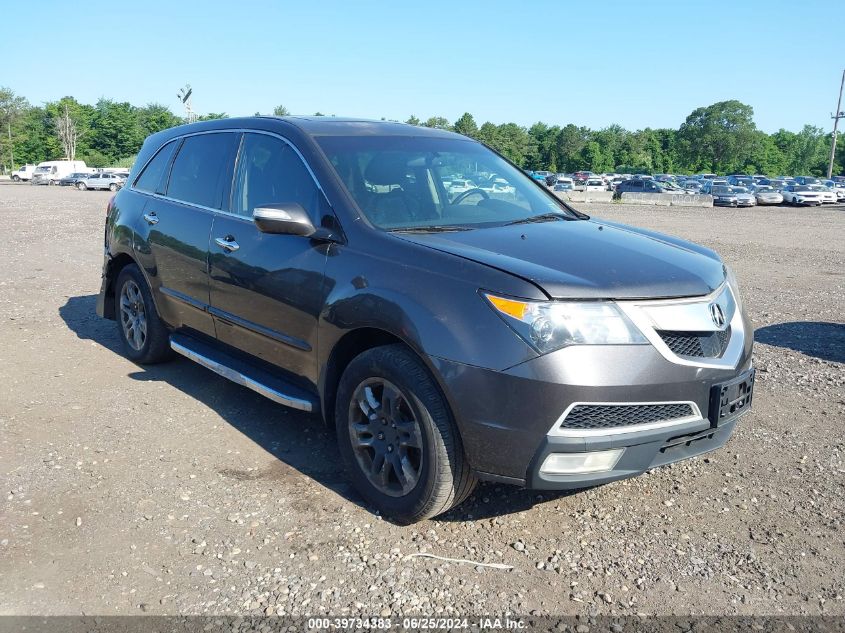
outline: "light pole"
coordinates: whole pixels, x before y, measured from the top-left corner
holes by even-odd
[[[179,90],[177,97],[183,104],[185,108],[187,122],[192,124],[196,119],[196,115],[192,108],[191,96],[193,91],[189,83]]]
[[[843,86],[845,86],[845,70],[843,70],[842,80],[840,86],[840,91],[835,114],[831,115],[834,120],[832,143],[829,165],[827,174],[827,178],[831,180],[835,156],[837,140],[837,134],[838,122],[840,118],[845,118],[845,112],[841,111],[841,106],[843,90]]]

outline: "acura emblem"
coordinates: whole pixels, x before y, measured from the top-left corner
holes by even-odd
[[[717,303],[711,303],[709,307],[710,311],[711,317],[715,325],[720,328],[724,326],[726,321],[724,312],[721,306]]]

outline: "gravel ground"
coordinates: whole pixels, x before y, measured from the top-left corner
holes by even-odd
[[[707,456],[652,471],[641,477],[574,494],[539,493],[483,483],[469,501],[449,515],[411,527],[396,527],[371,513],[345,483],[332,437],[316,419],[284,409],[183,359],[147,370],[120,356],[115,325],[93,314],[100,276],[102,227],[108,194],[0,183],[0,219],[6,228],[0,266],[0,614],[129,614],[144,613],[289,614],[704,614],[845,614],[845,489],[845,208],[734,210],[581,205],[585,212],[682,236],[717,249],[737,273],[757,335],[755,362],[759,370],[754,409],[725,448]],[[513,566],[510,571],[407,555],[419,552]]]

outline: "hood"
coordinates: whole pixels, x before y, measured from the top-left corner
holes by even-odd
[[[623,225],[592,220],[558,221],[441,233],[394,233],[401,239],[491,266],[533,282],[553,298],[616,299],[667,298],[705,295],[717,288],[725,279],[722,262],[713,251],[675,238]]]

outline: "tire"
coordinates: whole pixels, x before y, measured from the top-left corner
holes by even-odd
[[[48,179],[48,186],[54,186],[55,184],[55,180],[50,179],[49,181]]]
[[[109,189],[112,193],[113,192],[117,191],[117,185],[113,183],[109,185]]]
[[[79,182],[76,184],[76,188],[80,191],[85,191],[87,188],[86,184],[83,182]]]
[[[169,342],[169,331],[158,315],[147,284],[138,266],[131,263],[122,269],[115,284],[115,314],[118,332],[125,355],[133,361],[142,364],[154,364],[170,359],[173,354]]]
[[[371,349],[354,358],[343,373],[338,386],[335,410],[337,437],[343,461],[354,488],[384,516],[399,524],[406,525],[439,515],[462,503],[474,489],[476,480],[465,457],[459,433],[445,399],[425,366],[410,350],[399,344]],[[394,406],[384,407],[386,393],[395,393]],[[406,466],[416,475],[415,484],[405,470]],[[368,470],[377,463],[383,463],[382,469]],[[398,473],[403,470],[404,487]],[[388,418],[400,421],[396,423],[387,422]],[[378,447],[383,451],[379,460]]]
[[[16,175],[15,174],[12,178],[12,181],[15,182],[20,182],[20,177]]]

